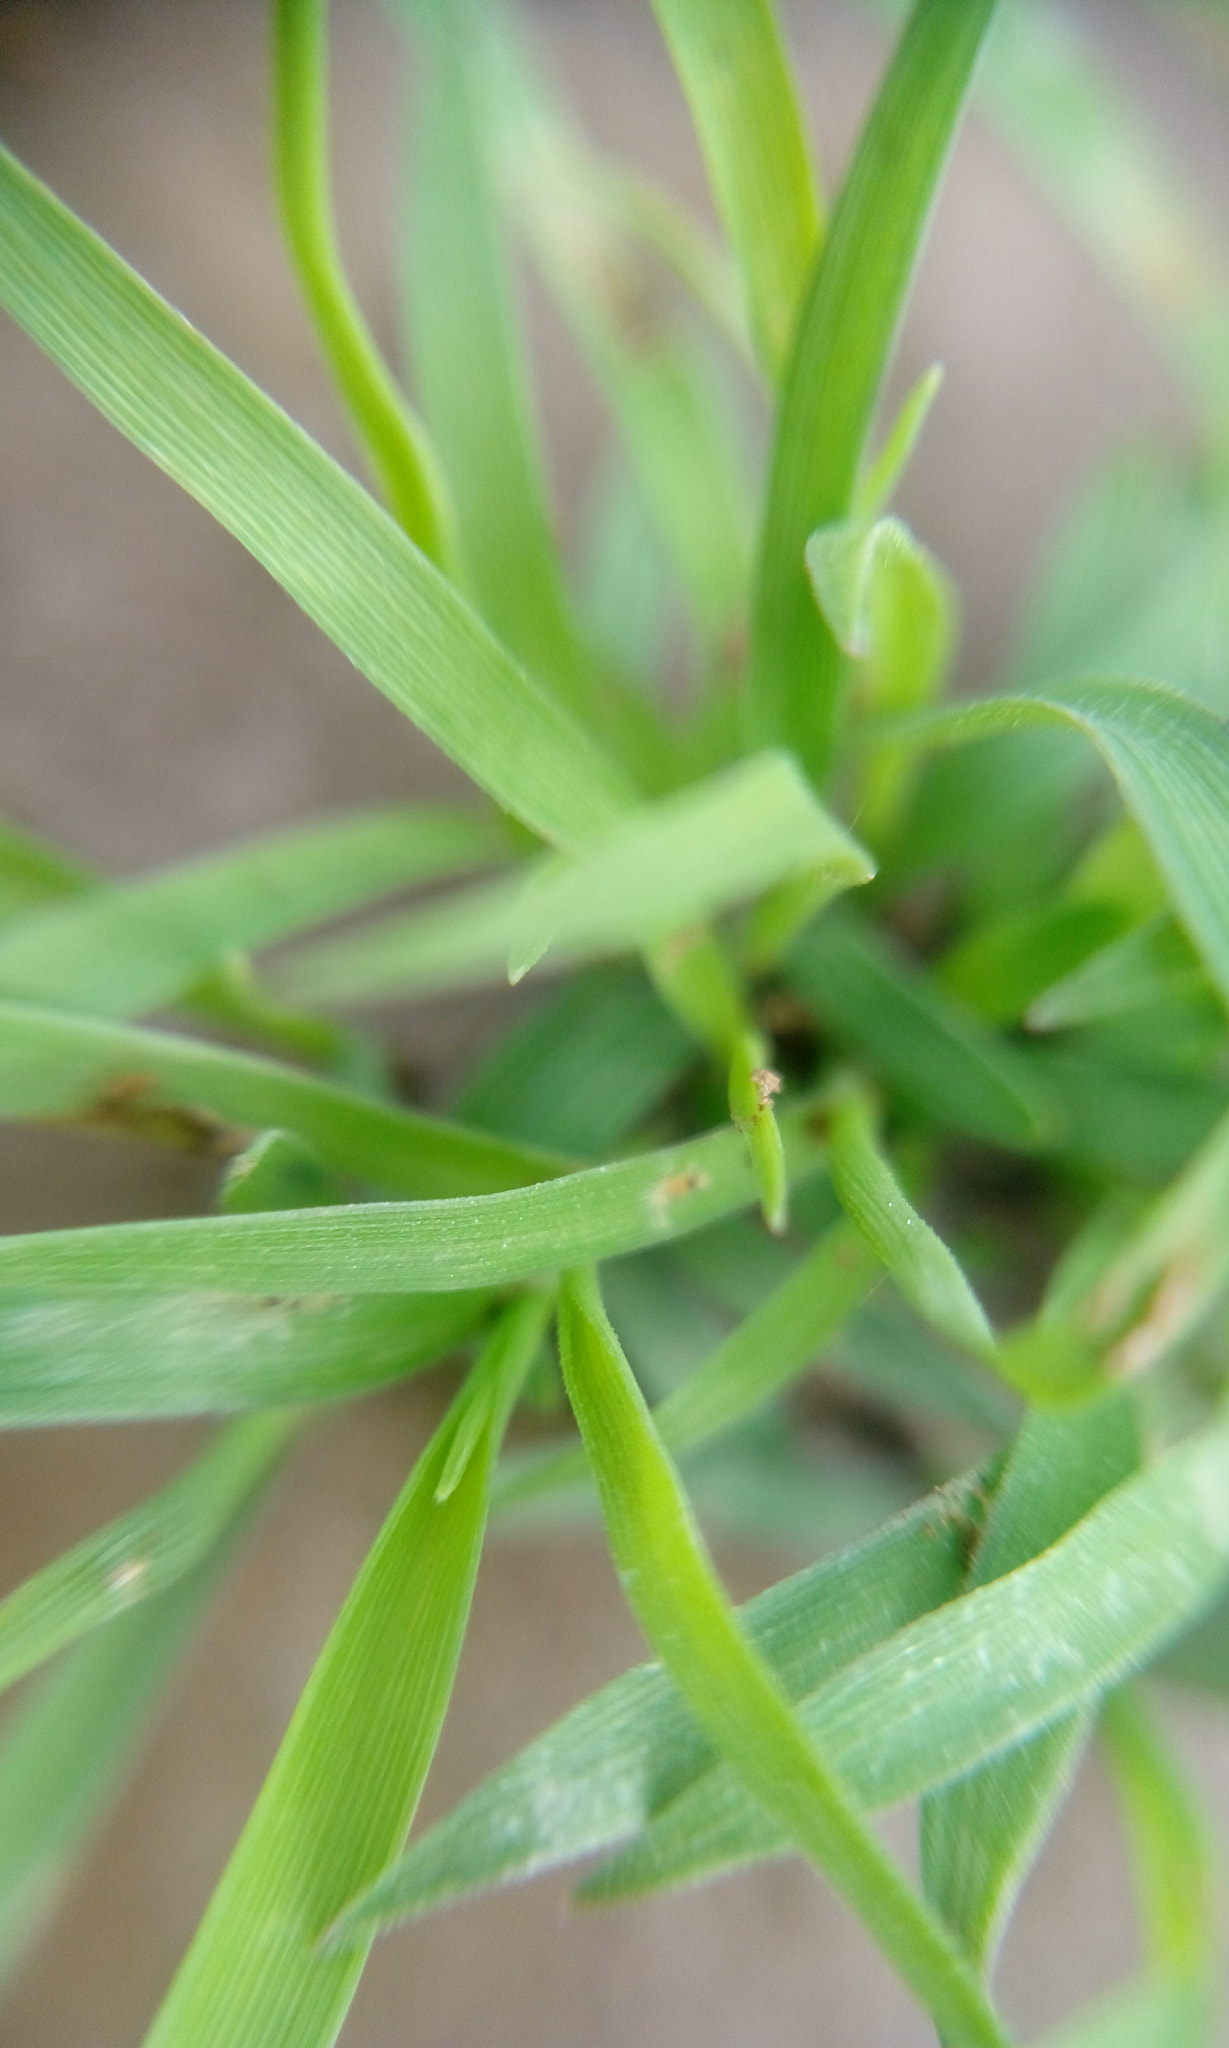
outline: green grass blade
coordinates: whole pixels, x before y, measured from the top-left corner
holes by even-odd
[[[381,920],[367,931],[305,949],[281,971],[277,983],[297,1000],[360,1000],[415,988],[459,986],[508,974],[517,979],[548,952],[560,963],[648,948],[784,880],[805,873],[825,896],[863,884],[874,873],[871,859],[815,799],[788,756],[770,751],[628,814],[618,825],[594,835],[590,846],[573,860],[551,857],[405,917]]]
[[[942,980],[955,996],[994,1024],[1017,1023],[1027,1013],[1030,1027],[1039,1028],[1039,1001],[1049,989],[1079,971],[1099,950],[1111,944],[1121,933],[1123,918],[1117,906],[1100,900],[1048,903],[978,922],[945,953],[938,968]]]
[[[602,1259],[667,1241],[750,1205],[758,1196],[742,1136],[731,1129],[508,1193],[416,1203],[372,1203],[267,1216],[214,1217],[93,1227],[0,1238],[0,1290],[42,1294],[203,1290],[266,1297],[280,1294],[445,1292],[525,1280],[579,1257]],[[802,1104],[781,1118],[791,1177],[814,1171],[823,1156],[820,1145],[807,1129],[808,1107]]]
[[[740,1033],[733,1050],[729,1068],[728,1095],[731,1119],[746,1139],[758,1187],[761,1211],[767,1228],[776,1235],[783,1235],[788,1225],[788,1178],[782,1141],[773,1103],[782,1086],[781,1076],[767,1065],[768,1050],[759,1032],[750,1030]]]
[[[1206,2048],[1208,2037],[1207,2001],[1200,1988],[1191,1985],[1142,1981],[1112,1995],[1041,2038],[1037,2048]]]
[[[51,1298],[0,1293],[0,1428],[36,1427],[242,1411],[280,1404],[305,1404],[354,1397],[441,1361],[469,1341],[490,1303],[485,1292],[368,1297],[305,1293],[282,1297],[218,1293],[129,1295],[108,1299],[59,1291]]]
[[[843,1044],[901,1096],[937,1123],[1012,1149],[1029,1149],[1051,1132],[1058,1119],[1044,1085],[1016,1049],[951,999],[933,979],[911,964],[868,924],[830,911],[804,934],[784,965],[789,983]]]
[[[291,1133],[273,1128],[260,1133],[228,1166],[215,1196],[215,1205],[222,1213],[237,1214],[338,1205],[344,1198],[344,1191],[311,1145]]]
[[[244,1134],[274,1123],[309,1142],[332,1172],[413,1199],[475,1193],[538,1181],[560,1171],[567,1163],[561,1156],[374,1100],[298,1069],[201,1040],[0,1000],[0,1118],[61,1120],[214,1153],[222,1160],[242,1146]]]
[[[1116,1693],[1105,1703],[1100,1732],[1126,1821],[1138,1896],[1138,1907],[1148,1964],[1155,1974],[1201,1983],[1210,1995],[1219,1949],[1213,1852],[1201,1806],[1138,1691],[1132,1688]]]
[[[605,1154],[622,1143],[684,1073],[696,1055],[693,1041],[662,1003],[642,971],[630,966],[612,965],[588,969],[554,992],[506,1035],[469,1076],[454,1106],[457,1115],[468,1125],[513,1139],[544,1144],[584,1157]]]
[[[352,662],[501,804],[542,836],[563,846],[577,845],[631,801],[624,779],[555,699],[517,668],[473,612],[366,492],[7,153],[0,155],[0,304],[116,427],[199,501],[252,553]]]
[[[1229,1428],[1222,1422],[1161,1458],[1140,1476],[1118,1487],[1045,1555],[909,1626],[801,1700],[797,1711],[858,1805],[872,1811],[935,1790],[1083,1710],[1149,1660],[1205,1608],[1229,1575],[1229,1523],[1222,1508],[1229,1477]],[[692,1883],[789,1848],[787,1833],[755,1810],[729,1766],[720,1766],[690,1787],[586,1887],[596,1895],[615,1896]]]
[[[980,47],[994,10],[994,0],[919,0],[888,70],[842,186],[798,326],[783,387],[762,530],[755,597],[749,722],[757,741],[792,745],[812,775],[823,777],[831,754],[842,660],[840,648],[815,608],[804,565],[804,547],[813,530],[848,517],[852,509],[874,409],[917,255]]]
[[[880,1280],[880,1265],[845,1225],[830,1230],[784,1280],[654,1409],[653,1420],[661,1440],[673,1454],[692,1450],[737,1426],[783,1389],[811,1364]],[[511,1507],[587,1477],[590,1469],[582,1446],[509,1471],[506,1481],[496,1484],[495,1497],[500,1507]]]
[[[379,1913],[385,1919],[425,1913],[456,1899],[566,1863],[627,1838],[713,1762],[713,1751],[662,1667],[648,1664],[623,1675],[579,1705],[423,1834],[379,1885]],[[980,1510],[979,1483],[965,1480],[929,1497],[855,1545],[777,1584],[741,1609],[743,1624],[791,1698],[804,1693],[869,1647],[957,1593]]]
[[[739,264],[758,356],[769,378],[775,383],[787,360],[799,302],[811,266],[821,227],[819,202],[801,114],[770,0],[655,0],[656,13],[691,108],[720,216]]]
[[[256,950],[399,889],[507,859],[508,841],[495,819],[443,807],[364,812],[277,833],[33,912],[0,932],[0,988],[6,995],[78,1008],[103,1016],[134,1016],[173,1003],[231,952]]]
[[[170,1587],[196,1566],[215,1548],[284,1449],[294,1424],[287,1415],[270,1413],[232,1424],[187,1471],[156,1496],[89,1537],[0,1601],[0,1689],[7,1687],[74,1640]]]
[[[944,378],[943,365],[935,364],[923,372],[904,400],[880,451],[865,469],[854,494],[852,511],[855,520],[874,521],[883,516],[912,458]]]
[[[976,1961],[989,1972],[1013,1903],[1061,1804],[1092,1728],[1092,1713],[1086,1708],[1057,1722],[1024,1745],[923,1801],[921,1821],[922,1866],[926,1893]],[[988,1584],[1028,1561],[1065,1535],[1107,1492],[1138,1469],[1140,1450],[1138,1419],[1129,1398],[1119,1394],[1057,1419],[1040,1411],[1027,1416],[1010,1454],[967,1579],[970,1588]]]
[[[832,1108],[828,1128],[828,1170],[835,1192],[863,1239],[886,1266],[900,1290],[927,1322],[958,1346],[984,1358],[993,1354],[994,1337],[986,1314],[953,1254],[909,1202],[876,1138],[874,1112],[863,1091],[854,1086],[841,1091]]]
[[[422,406],[449,478],[464,572],[485,617],[511,651],[582,709],[588,696],[557,551],[529,375],[497,204],[490,144],[469,49],[480,20],[465,0],[425,8],[403,4],[396,11],[422,31],[418,44],[421,68],[411,115],[415,154],[411,237],[407,265],[407,320]]]
[[[326,1955],[319,1942],[345,1901],[396,1853],[417,1802],[439,1734],[466,1625],[485,1524],[490,1470],[508,1412],[543,1331],[550,1302],[528,1295],[508,1309],[466,1387],[418,1461],[349,1594],[313,1671],[243,1834],[146,2041],[150,2048],[232,2040],[251,2048],[319,2048],[335,2039],[365,1962],[367,1943]],[[485,1401],[484,1425],[453,1491],[440,1503],[435,1495],[459,1424],[473,1399]]]
[[[560,1344],[565,1382],[595,1471],[614,1562],[640,1625],[719,1754],[727,1754],[751,1795],[780,1822],[864,1921],[913,1992],[957,2043],[996,2044],[1006,2038],[953,1945],[854,1814],[828,1767],[802,1733],[767,1664],[738,1627],[691,1515],[690,1507],[604,1311],[591,1273],[566,1276],[561,1293]]]
[[[959,744],[998,732],[1047,725],[1071,725],[1084,734],[1101,753],[1163,876],[1174,908],[1222,994],[1229,1000],[1229,897],[1223,883],[1229,868],[1229,729],[1223,720],[1192,700],[1150,683],[1098,679],[1048,685],[1041,694],[991,699],[969,707],[930,714],[914,731],[942,744]]]
[[[411,538],[433,561],[443,561],[450,553],[449,518],[441,479],[423,428],[389,372],[346,279],[338,247],[330,193],[327,67],[327,0],[274,0],[272,15],[275,182],[284,233],[327,363],[392,513]]]
[[[72,1859],[117,1792],[139,1744],[233,1554],[236,1534],[249,1501],[237,1500],[237,1512],[209,1554],[188,1573],[75,1646],[22,1705],[0,1739],[0,1983],[8,1980],[51,1909]]]

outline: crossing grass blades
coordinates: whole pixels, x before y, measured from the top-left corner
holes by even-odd
[[[1091,1742],[1104,1746],[1139,1887],[1137,1973],[1048,2038],[1052,2048],[1213,2042],[1215,1933],[1209,1851],[1148,1673],[1222,1694],[1229,1685],[1229,577],[1229,279],[1177,176],[1067,19],[1027,0],[923,0],[890,21],[883,76],[829,205],[769,0],[654,0],[706,162],[720,237],[585,139],[518,24],[487,0],[406,0],[394,10],[414,52],[405,388],[379,352],[347,284],[331,217],[324,0],[277,0],[272,16],[273,160],[287,247],[371,485],[357,483],[9,155],[0,158],[0,302],[103,414],[234,534],[348,658],[473,780],[469,804],[360,811],[114,885],[11,825],[0,836],[0,1113],[200,1146],[218,1159],[216,1214],[0,1239],[0,1418],[7,1427],[216,1414],[208,1450],[172,1484],[0,1601],[0,1679],[41,1675],[0,1734],[0,1971],[11,1974],[145,1730],[279,1463],[342,1400],[444,1365],[453,1396],[342,1607],[211,1904],[149,2031],[150,2048],[333,2042],[374,1940],[397,1922],[563,1866],[589,1901],[636,1898],[783,1855],[804,1856],[856,1914],[949,2048],[1002,2048],[991,1972],[1014,1902]],[[936,371],[888,407],[883,382],[929,218],[969,95],[1067,215],[1187,392],[1189,452],[1135,451],[1094,478],[1058,536],[996,688],[972,700],[946,697],[957,604],[948,576],[891,506],[919,436],[944,432]],[[489,1519],[599,1514],[652,1660],[582,1702],[406,1846],[455,1675]],[[517,298],[520,262],[535,266],[606,404],[610,431],[575,546],[559,553]],[[348,1013],[512,978],[527,1000],[439,1118],[399,1100],[387,1052]],[[702,1521],[771,1535],[820,1560],[735,1611],[710,1560]],[[908,1800],[920,1810],[920,1884],[887,1855],[872,1816]]]

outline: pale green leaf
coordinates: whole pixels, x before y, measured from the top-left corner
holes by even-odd
[[[0,818],[0,920],[6,921],[63,896],[70,896],[93,885],[95,877],[59,850],[20,828],[10,820]]]
[[[558,702],[513,663],[462,599],[357,484],[13,159],[0,155],[0,303],[117,427],[211,512],[268,570],[358,668],[501,804],[546,838],[564,846],[578,845],[632,798],[621,776]]]
[[[816,800],[788,756],[769,751],[631,813],[615,827],[593,834],[589,848],[572,860],[548,856],[510,875],[359,933],[306,949],[280,971],[277,983],[296,999],[358,1001],[414,989],[460,986],[510,971],[516,978],[549,951],[558,964],[652,946],[789,877],[806,874],[828,895],[866,882],[874,871],[871,859]]]
[[[441,1503],[435,1492],[474,1388],[464,1390],[424,1451],[366,1560],[306,1686],[268,1777],[196,1936],[147,2037],[148,2048],[232,2040],[253,2048],[275,2043],[321,2048],[335,2039],[366,1959],[367,1943],[325,1954],[319,1941],[353,1890],[370,1881],[398,1848],[413,1812],[439,1735],[466,1626],[485,1525],[490,1470],[510,1408],[541,1335],[549,1303],[527,1295],[506,1312],[474,1372],[490,1389],[482,1431],[452,1493]]]
[[[860,477],[853,497],[852,512],[855,520],[876,521],[883,515],[908,466],[942,385],[945,373],[942,364],[935,364],[923,372],[905,398],[880,450]]]
[[[770,0],[654,0],[657,16],[685,91],[701,143],[719,212],[741,269],[751,325],[762,364],[771,379],[777,379],[787,360],[798,308],[819,238],[821,217],[802,118]]]
[[[215,1548],[285,1448],[294,1423],[288,1415],[269,1413],[232,1424],[188,1470],[160,1493],[86,1539],[0,1601],[0,1689],[7,1687],[73,1640],[171,1586],[200,1563]]]
[[[1210,1993],[1220,1947],[1213,1848],[1198,1798],[1136,1688],[1116,1692],[1104,1705],[1100,1733],[1126,1821],[1147,1963],[1156,1975],[1202,1983]]]
[[[508,843],[496,820],[471,811],[407,807],[358,813],[281,832],[44,908],[10,924],[0,935],[0,991],[9,996],[78,1008],[103,1016],[135,1016],[163,1006],[185,994],[230,952],[255,950],[401,888],[507,859]]]
[[[1184,1001],[1207,988],[1206,978],[1188,939],[1171,918],[1162,916],[1136,927],[1095,951],[1062,977],[1052,980],[1030,1003],[1026,1017],[1030,1029],[1046,1031],[1095,1022],[1138,1009]]]

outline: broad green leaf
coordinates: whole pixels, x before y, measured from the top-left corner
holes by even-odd
[[[63,896],[70,896],[94,884],[95,877],[57,849],[23,830],[7,819],[0,819],[0,920],[6,921]]]
[[[187,1471],[159,1494],[83,1541],[0,1601],[0,1689],[7,1687],[78,1637],[165,1590],[198,1565],[215,1548],[285,1448],[294,1424],[289,1416],[272,1412],[232,1424]]]
[[[363,812],[280,832],[32,912],[0,932],[0,988],[4,995],[87,1010],[98,1016],[135,1016],[176,1001],[231,952],[255,950],[404,887],[506,859],[509,841],[495,820],[473,811],[406,807]]]
[[[1041,1557],[902,1630],[799,1701],[798,1714],[859,1806],[874,1810],[935,1790],[1059,1723],[1103,1694],[1152,1657],[1210,1602],[1229,1574],[1229,1520],[1223,1508],[1229,1481],[1229,1427],[1221,1420],[1118,1488]],[[730,1767],[720,1765],[675,1799],[587,1888],[606,1897],[693,1882],[788,1849],[786,1833],[755,1811]]]
[[[845,519],[852,511],[872,416],[917,256],[982,40],[994,11],[994,0],[919,0],[886,74],[846,175],[798,322],[777,420],[755,589],[750,727],[758,742],[787,742],[815,777],[825,773],[832,748],[841,666],[840,648],[815,608],[804,566],[804,546],[815,529]]]
[[[1229,896],[1223,882],[1229,867],[1229,725],[1195,702],[1150,683],[1083,680],[1047,686],[1045,694],[990,699],[964,708],[930,714],[913,729],[931,742],[957,744],[999,731],[1071,724],[1095,744],[1113,775],[1126,806],[1139,824],[1168,888],[1173,907],[1223,995],[1229,1000]]]
[[[283,230],[328,366],[394,516],[428,557],[440,562],[450,554],[450,520],[434,458],[422,426],[391,375],[344,275],[331,203],[327,61],[327,0],[275,0],[272,15],[274,169]]]
[[[958,1346],[984,1358],[994,1354],[994,1336],[985,1313],[954,1255],[908,1200],[876,1136],[873,1108],[857,1084],[839,1089],[828,1118],[828,1170],[835,1191],[860,1235],[885,1265],[900,1290],[927,1322]]]
[[[102,1226],[0,1238],[0,1292],[48,1295],[103,1292],[202,1291],[273,1297],[281,1294],[446,1292],[526,1280],[578,1258],[603,1259],[666,1241],[751,1205],[757,1194],[743,1138],[730,1129],[507,1193],[415,1203],[368,1203],[266,1216],[213,1217]],[[814,1172],[823,1153],[808,1127],[810,1106],[803,1102],[782,1115],[790,1176]]]
[[[940,1124],[1013,1149],[1028,1148],[1049,1134],[1055,1121],[1054,1108],[1030,1066],[1013,1047],[953,1001],[933,979],[911,964],[868,924],[829,912],[805,933],[785,962],[786,979],[846,1046],[911,1103]]]
[[[959,1957],[873,1838],[864,1831],[818,1755],[803,1736],[767,1664],[738,1626],[702,1542],[684,1494],[604,1312],[592,1274],[565,1276],[561,1292],[560,1345],[565,1382],[595,1471],[614,1562],[640,1624],[719,1754],[728,1753],[754,1796],[784,1821],[799,1844],[861,1916],[916,1995],[963,2043],[997,2043],[1004,2038]],[[380,1912],[381,1885],[361,1902],[363,1922]]]
[[[549,1301],[526,1295],[506,1311],[467,1384],[421,1456],[357,1578],[308,1682],[267,1779],[195,1938],[146,2039],[149,2048],[222,2040],[319,2048],[335,2039],[364,1965],[368,1943],[326,1954],[319,1943],[345,1901],[396,1853],[413,1813],[437,1741],[465,1631],[485,1525],[490,1470],[512,1404],[544,1328]],[[482,1424],[463,1470],[443,1502],[435,1496],[459,1427],[475,1400],[483,1406]]]
[[[558,964],[652,946],[791,876],[812,875],[827,896],[870,880],[874,863],[813,796],[788,756],[772,751],[738,764],[700,783],[631,812],[620,824],[592,835],[590,846],[574,860],[547,856],[508,876],[361,932],[307,949],[281,971],[277,983],[295,998],[361,1000],[405,990],[465,985],[507,972],[516,980],[549,951]]]
[[[943,365],[935,364],[923,372],[905,398],[880,450],[864,471],[854,493],[852,512],[856,520],[874,521],[883,515],[910,462],[944,378]]]
[[[1017,1022],[1027,1011],[1029,1024],[1037,1029],[1046,998],[1043,993],[1069,975],[1081,973],[1087,961],[1121,934],[1122,918],[1115,905],[1094,901],[1052,903],[1011,913],[977,925],[943,956],[938,969],[942,980],[957,998],[997,1025]]]
[[[446,470],[456,514],[462,567],[484,616],[511,651],[580,707],[587,697],[554,535],[529,374],[496,197],[490,143],[468,46],[481,27],[479,12],[465,0],[422,6],[402,0],[396,12],[418,31],[419,74],[411,116],[415,147],[412,224],[406,265],[407,323],[423,409]]]
[[[252,553],[351,661],[498,802],[550,841],[577,846],[632,800],[623,778],[557,701],[516,666],[460,597],[366,492],[7,153],[0,157],[0,304],[116,427],[199,501]]]
[[[1159,917],[1125,933],[1082,960],[1069,973],[1048,983],[1029,1005],[1027,1022],[1033,1030],[1046,1031],[1094,1022],[1142,1008],[1182,1001],[1208,987],[1200,963],[1184,933],[1169,917]]]
[[[551,1146],[581,1156],[597,1156],[622,1143],[682,1075],[696,1056],[693,1041],[662,1003],[644,974],[636,967],[611,964],[588,969],[549,995],[529,1017],[517,1023],[468,1077],[454,1107],[466,1124],[513,1139]]]
[[[763,368],[774,382],[787,362],[798,307],[820,235],[819,205],[802,118],[770,0],[654,0],[657,16],[685,91],[700,140],[718,210],[741,269],[750,322]]]
[[[558,1172],[567,1162],[553,1154],[371,1099],[290,1066],[209,1042],[0,1000],[0,1117],[71,1120],[93,1127],[214,1152],[223,1158],[242,1147],[245,1133],[275,1124],[309,1142],[330,1170],[398,1195],[421,1197],[478,1192],[540,1180]]]
[[[209,1553],[195,1568],[75,1646],[23,1703],[0,1737],[0,1982],[7,1981],[52,1908],[71,1861],[112,1800],[234,1552],[237,1526],[249,1501],[238,1500],[238,1512]]]
[[[653,1409],[653,1422],[662,1442],[675,1454],[685,1453],[736,1427],[782,1390],[812,1363],[877,1283],[881,1268],[847,1227],[839,1225],[826,1234],[794,1270]],[[496,1501],[508,1508],[557,1488],[585,1481],[590,1469],[582,1446],[510,1468],[503,1483],[496,1483]]]
[[[142,1293],[104,1298],[57,1289],[52,1298],[0,1292],[0,1429],[240,1411],[280,1404],[303,1404],[354,1397],[439,1362],[469,1341],[490,1303],[487,1293],[353,1296],[305,1291],[294,1294]]]
[[[1046,1728],[1028,1742],[923,1801],[921,1816],[922,1867],[926,1895],[988,1974],[1014,1901],[1063,1800],[1092,1728],[1092,1713],[1084,1708]],[[1040,1411],[1027,1416],[1007,1461],[966,1581],[969,1589],[986,1585],[1029,1561],[1067,1533],[1111,1489],[1138,1469],[1140,1450],[1138,1419],[1128,1398],[1119,1393],[1057,1418]]]

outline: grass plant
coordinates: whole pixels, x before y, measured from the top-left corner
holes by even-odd
[[[1015,1902],[1091,1741],[1105,1744],[1139,1888],[1138,1974],[1048,2038],[1050,2048],[1212,2048],[1217,1938],[1211,1854],[1144,1673],[1225,1695],[1229,1669],[1229,271],[1158,147],[1067,18],[1034,0],[920,0],[893,18],[881,82],[829,203],[771,0],[654,0],[708,169],[719,236],[587,141],[497,0],[395,0],[415,61],[405,380],[382,356],[347,283],[330,203],[326,0],[272,0],[272,153],[286,245],[372,487],[346,472],[10,155],[0,152],[0,304],[107,418],[241,541],[356,667],[471,777],[470,804],[368,809],[114,884],[10,824],[0,830],[0,1113],[198,1147],[217,1161],[215,1214],[0,1237],[0,1423],[12,1428],[193,1414],[229,1418],[182,1477],[0,1600],[0,1685],[50,1667],[0,1734],[0,1974],[14,1969],[133,1752],[278,1462],[337,1402],[439,1367],[454,1390],[335,1622],[229,1866],[147,2037],[158,2048],[324,2048],[337,2037],[372,1942],[397,1921],[572,1863],[590,1902],[650,1894],[792,1852],[837,1889],[951,2048],[1006,2048],[992,1968]],[[935,370],[885,417],[885,376],[946,163],[975,88],[1185,384],[1189,446],[1114,459],[1074,506],[992,691],[948,694],[959,603],[944,569],[891,506],[920,435],[944,431]],[[583,1701],[422,1833],[406,1839],[444,1721],[490,1515],[598,1515],[653,1661]],[[518,293],[521,261],[536,265],[607,404],[609,440],[579,548],[559,547]],[[439,1116],[400,1099],[388,1053],[355,1009],[521,980],[529,998]],[[710,1560],[700,1522],[750,1528],[822,1556],[736,1612]],[[892,1862],[867,1816],[920,1801],[921,1882]],[[845,1437],[842,1457],[807,1422],[816,1386]]]

